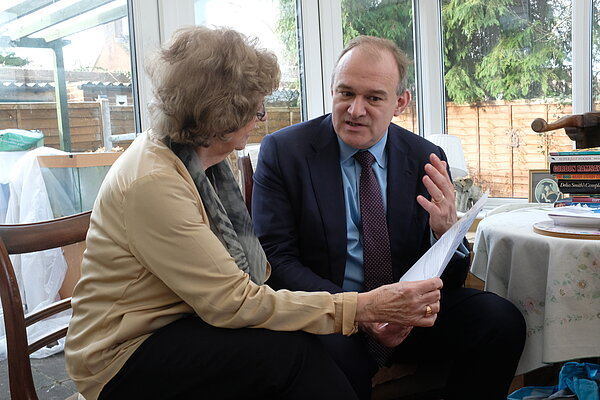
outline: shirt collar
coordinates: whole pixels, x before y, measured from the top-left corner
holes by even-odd
[[[375,144],[368,149],[373,155],[378,165],[382,168],[386,168],[386,162],[387,160],[385,150],[386,142],[387,144],[388,131],[386,131],[382,138]],[[354,154],[360,151],[360,150],[351,147],[344,142],[336,135],[338,142],[340,150],[340,160],[342,164],[349,159],[354,156]]]

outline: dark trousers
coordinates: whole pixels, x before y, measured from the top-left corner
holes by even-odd
[[[316,336],[300,332],[278,332],[261,329],[227,329],[210,326],[197,317],[187,317],[176,321],[156,331],[138,348],[115,377],[106,384],[98,399],[294,399],[356,399],[353,389],[343,373],[324,350]]]
[[[446,400],[490,400],[505,399],[523,349],[525,338],[525,322],[520,312],[512,303],[494,294],[467,288],[442,290],[441,309],[434,326],[430,328],[414,328],[407,339],[394,352],[393,361],[401,363],[422,363],[443,366],[448,370],[447,384],[442,397]],[[354,387],[359,398],[365,400],[370,399],[371,387],[371,379],[378,367],[368,352],[365,337],[361,335],[346,337],[339,335],[327,335],[320,338],[334,359],[342,369]]]

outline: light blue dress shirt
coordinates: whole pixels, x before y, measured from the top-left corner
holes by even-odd
[[[359,196],[359,181],[361,166],[352,156],[360,150],[352,148],[337,137],[340,151],[340,162],[346,210],[347,248],[347,256],[343,287],[344,291],[353,291],[364,292],[363,244],[360,236],[360,224],[361,218]],[[372,168],[380,186],[385,210],[387,213],[387,178],[388,156],[385,150],[388,134],[387,130],[381,140],[368,149],[375,158]],[[453,259],[466,257],[469,252],[462,242],[454,254]],[[430,235],[432,245],[437,241],[432,231]]]

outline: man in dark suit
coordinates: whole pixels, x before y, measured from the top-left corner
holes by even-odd
[[[406,89],[407,59],[391,41],[363,36],[355,39],[344,49],[335,67],[332,84],[333,110],[331,114],[289,127],[264,138],[254,179],[253,212],[255,228],[272,266],[272,275],[267,283],[274,287],[295,290],[340,292],[365,290],[364,246],[361,216],[366,210],[359,205],[359,180],[363,169],[354,158],[356,152],[369,151],[375,158],[372,168],[382,193],[393,279],[398,280],[457,219],[454,190],[443,150],[424,139],[391,123],[392,117],[400,114],[410,102],[410,93]],[[459,248],[442,276],[444,284],[438,318],[432,328],[421,328],[380,323],[360,324],[361,333],[350,337],[331,335],[321,337],[327,349],[346,374],[361,399],[370,398],[371,378],[377,370],[379,361],[369,349],[368,342],[374,340],[394,350],[384,363],[432,360],[451,366],[444,398],[489,400],[505,398],[524,344],[524,321],[518,310],[509,302],[493,294],[463,287],[469,264],[466,241]],[[405,296],[408,305],[417,295],[407,283]]]

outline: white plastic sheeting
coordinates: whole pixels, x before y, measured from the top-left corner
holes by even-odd
[[[66,154],[60,150],[44,147],[40,147],[28,152],[19,159],[13,167],[9,179],[9,187],[10,193],[6,213],[5,224],[37,222],[54,218],[46,184],[37,160],[37,156],[43,155]],[[26,313],[33,312],[59,299],[58,293],[63,281],[67,269],[67,265],[60,248],[45,251],[11,256]],[[53,318],[37,323],[28,330],[30,343],[40,335],[55,330],[60,327],[68,325],[70,310]],[[58,345],[51,348],[43,348],[34,353],[31,357],[38,358],[45,357],[64,350],[64,338]],[[6,344],[3,313],[0,322],[0,359],[6,358]]]
[[[27,151],[13,151],[9,152],[0,152],[0,223],[4,223],[5,221],[8,204],[9,194],[9,184],[11,173],[15,164],[17,163],[19,159],[27,153]]]

